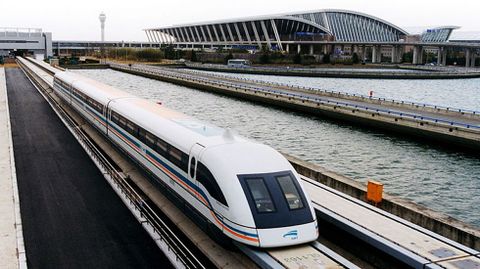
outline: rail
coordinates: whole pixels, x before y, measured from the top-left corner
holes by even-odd
[[[458,127],[473,130],[480,131],[480,125],[476,125],[442,119],[440,118],[429,117],[406,112],[402,112],[386,109],[373,108],[366,105],[355,104],[344,101],[334,101],[319,97],[312,97],[296,93],[292,93],[276,90],[267,89],[223,81],[193,76],[172,71],[158,69],[154,70],[146,67],[132,65],[132,66],[111,63],[110,66],[118,69],[135,71],[155,75],[167,77],[175,79],[201,83],[214,86],[232,88],[239,90],[249,91],[255,93],[260,92],[274,95],[283,96],[289,98],[294,98],[301,101],[308,101],[319,104],[326,105],[341,106],[358,110],[362,110],[366,112],[373,112],[391,117],[394,116],[415,120],[420,120],[440,124],[444,124],[451,127]]]
[[[54,98],[45,90],[43,94],[49,102],[70,129],[78,141],[91,157],[99,164],[112,180],[112,181],[126,197],[130,203],[140,214],[145,219],[145,223],[151,226],[155,233],[159,235],[160,239],[166,243],[171,251],[175,254],[176,259],[182,263],[187,268],[205,268],[197,258],[188,249],[162,219],[157,215],[155,211],[135,189],[128,181],[128,177],[125,176],[114,167],[108,159],[76,122]],[[22,64],[20,64],[24,69],[29,68]],[[37,82],[36,83],[39,89],[43,89]],[[29,76],[33,76],[28,70]]]

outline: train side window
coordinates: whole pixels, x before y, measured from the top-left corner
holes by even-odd
[[[148,132],[146,132],[145,138],[145,142],[147,146],[153,149],[155,148],[156,137],[150,133]]]
[[[221,203],[227,206],[228,206],[225,197],[218,184],[212,173],[210,172],[206,166],[201,163],[202,162],[197,161],[197,173],[196,177],[197,181],[205,187],[209,193],[211,197],[212,197]]]
[[[268,190],[263,178],[248,178],[250,179],[245,179],[245,181],[251,196],[254,201],[256,209],[258,213],[271,213],[276,211],[275,205],[271,197],[269,190]]]
[[[139,134],[137,134],[137,129],[136,125],[132,123],[133,122],[127,120],[126,123],[126,131],[130,133],[130,134],[135,137]]]
[[[146,141],[146,131],[142,128],[138,128],[138,137],[141,142],[145,143]]]
[[[119,118],[119,125],[122,129],[126,130],[126,128],[127,120],[121,116]]]
[[[173,146],[169,145],[169,149],[168,153],[169,157],[168,159],[178,167],[184,171],[185,172],[187,172],[188,166],[188,155],[187,155],[180,150]]]
[[[161,139],[158,139],[156,142],[156,149],[155,149],[161,156],[166,157],[167,157],[167,152],[168,146],[166,142]]]
[[[176,148],[172,146],[170,146],[169,154],[172,158],[172,161],[174,161],[178,163],[181,162],[181,151]]]
[[[111,115],[111,121],[112,121],[118,125],[119,121],[119,117],[117,113],[116,112],[112,112]]]
[[[179,167],[187,173],[188,167],[188,163],[189,157],[186,153],[182,152],[181,152],[182,154],[181,167]]]
[[[304,208],[304,204],[300,195],[299,191],[292,178],[290,175],[283,175],[281,176],[277,176],[276,179],[280,186],[283,193],[285,199],[288,205],[290,210],[294,210]]]

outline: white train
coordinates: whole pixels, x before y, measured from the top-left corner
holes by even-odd
[[[59,96],[134,160],[158,181],[160,186],[166,187],[193,210],[196,221],[216,228],[216,234],[225,235],[234,240],[257,247],[276,247],[294,245],[312,241],[319,237],[316,217],[309,198],[298,180],[299,176],[290,164],[281,154],[269,147],[231,134],[229,131],[204,123],[155,103],[132,95],[117,89],[69,72],[57,72],[54,81],[54,90]]]

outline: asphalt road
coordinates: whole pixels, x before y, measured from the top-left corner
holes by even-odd
[[[17,173],[26,250],[29,268],[170,268],[171,264],[127,209],[77,142],[19,68],[7,68],[6,75]]]

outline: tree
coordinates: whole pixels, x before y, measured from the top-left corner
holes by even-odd
[[[231,53],[233,52],[229,52],[229,53],[224,59],[225,64],[228,64],[228,61],[234,58],[233,54]]]
[[[259,60],[261,64],[266,64],[270,63],[270,57],[269,53],[262,53],[262,55],[261,55]]]
[[[294,64],[301,64],[302,62],[302,58],[300,54],[298,53],[297,52],[294,56],[293,61]]]
[[[413,52],[407,52],[403,54],[402,57],[402,62],[406,62],[408,63],[413,61]]]
[[[261,49],[261,55],[259,60],[261,64],[266,64],[270,63],[271,59],[270,54],[271,53],[270,49],[267,45],[263,45]]]
[[[352,58],[352,63],[354,64],[358,64],[360,61],[359,57],[357,53],[353,53]]]
[[[137,50],[135,54],[137,60],[143,61],[147,61],[151,62],[158,61],[162,60],[164,57],[164,53],[160,50],[158,49],[149,48],[145,49]]]
[[[191,60],[192,62],[196,62],[198,61],[197,57],[196,52],[197,51],[193,50],[191,52]]]
[[[329,53],[328,53],[324,55],[323,58],[323,63],[327,64],[331,62],[331,61],[330,57],[331,58]]]
[[[164,52],[164,54],[166,59],[172,59],[170,60],[176,59],[176,53],[173,46],[171,45],[166,46],[163,50]]]

